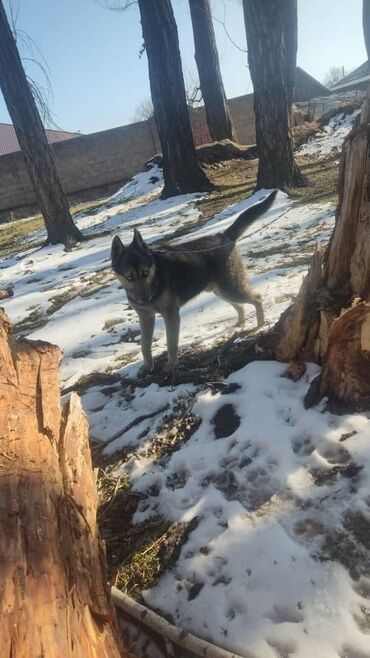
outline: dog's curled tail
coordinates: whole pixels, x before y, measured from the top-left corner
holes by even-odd
[[[272,204],[278,191],[279,190],[275,189],[259,203],[254,205],[242,212],[232,225],[226,229],[224,234],[230,241],[236,241],[241,236],[251,223],[261,216]]]

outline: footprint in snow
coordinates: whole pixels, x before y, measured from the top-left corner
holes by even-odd
[[[340,446],[330,446],[323,452],[321,456],[325,458],[330,464],[345,464],[349,462],[351,458],[350,453],[344,448]]]
[[[301,623],[304,618],[302,614],[298,608],[298,603],[296,607],[289,605],[275,605],[272,611],[265,616],[276,624],[289,623]]]
[[[358,609],[353,615],[353,618],[360,632],[366,635],[370,635],[370,607],[367,605],[361,605]]]
[[[184,488],[185,485],[190,475],[190,473],[185,469],[178,469],[177,471],[169,475],[166,480],[166,484],[167,488],[174,490]]]
[[[370,600],[370,578],[363,576],[361,576],[358,581],[355,582],[352,586],[354,591],[360,596],[365,599],[366,599]]]
[[[313,452],[315,448],[311,441],[309,437],[305,436],[301,436],[292,438],[292,448],[294,453],[301,457],[309,456]]]
[[[320,520],[313,517],[308,517],[308,518],[300,520],[294,525],[294,530],[297,535],[303,535],[306,539],[311,540],[318,536],[323,536],[325,532],[325,526]]]
[[[297,646],[295,642],[287,640],[283,641],[273,638],[267,638],[267,643],[276,653],[276,658],[290,658],[294,656],[297,650]]]
[[[338,654],[340,658],[370,658],[370,649],[369,652],[364,652],[350,645],[344,645],[340,653]]]

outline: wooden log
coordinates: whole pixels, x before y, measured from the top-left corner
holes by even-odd
[[[39,341],[9,341],[10,324],[4,311],[0,310],[0,620],[1,656],[15,658],[117,658],[130,655],[119,647],[115,613],[106,583],[104,549],[99,539],[96,521],[96,498],[95,475],[92,470],[88,439],[88,425],[77,395],[73,394],[62,410],[60,402],[59,379],[60,350],[55,346]]]
[[[126,613],[139,622],[147,626],[153,631],[161,636],[165,642],[185,649],[195,656],[202,658],[243,658],[238,655],[191,634],[187,630],[173,626],[165,619],[152,610],[132,599],[123,592],[112,586],[112,599],[117,607],[122,609]]]
[[[216,141],[196,147],[196,152],[198,161],[204,164],[210,164],[235,159],[242,159],[249,160],[257,157],[256,145],[240,145],[228,139],[223,139],[225,140]]]
[[[196,147],[196,155],[199,162],[203,164],[212,164],[234,159],[243,159],[248,160],[257,158],[257,150],[255,144],[249,145],[242,145],[234,142],[228,139],[223,139],[225,140],[216,141],[200,145]],[[161,154],[157,154],[145,163],[144,171],[150,170],[155,163],[158,167],[163,168],[163,157]]]

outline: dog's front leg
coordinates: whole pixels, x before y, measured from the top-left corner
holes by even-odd
[[[152,344],[155,320],[155,314],[149,311],[143,311],[139,313],[139,318],[141,333],[141,345],[142,353],[144,361],[144,371],[149,372],[153,370],[153,361],[151,349]]]
[[[179,308],[175,307],[168,310],[163,314],[165,324],[166,332],[167,349],[168,355],[167,370],[172,371],[176,367],[178,359],[178,345],[179,339],[180,319]]]

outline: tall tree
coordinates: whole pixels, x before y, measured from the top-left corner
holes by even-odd
[[[209,132],[213,140],[229,139],[233,141],[237,141],[236,135],[231,118],[221,75],[217,48],[211,13],[210,0],[189,0],[190,11],[193,29],[195,49],[195,58],[198,70],[201,90],[204,102]]]
[[[325,86],[329,88],[329,89],[337,84],[345,75],[344,66],[331,66],[325,76],[323,81]]]
[[[211,184],[197,161],[186,98],[179,47],[177,28],[170,0],[139,0],[142,28],[148,62],[151,91],[155,117],[163,154],[164,185],[163,197],[190,192],[211,190]]]
[[[297,44],[297,0],[243,0],[244,15],[248,47],[248,59],[254,90],[254,103],[257,147],[259,158],[259,166],[257,180],[257,187],[290,187],[302,184],[304,180],[294,160],[291,136],[291,109],[295,80]]]
[[[27,170],[34,188],[38,203],[44,219],[49,243],[62,243],[69,248],[78,241],[84,238],[73,222],[69,209],[69,204],[63,192],[58,176],[52,152],[47,140],[46,134],[20,58],[15,39],[10,28],[2,0],[0,0],[0,85],[24,158]]]

